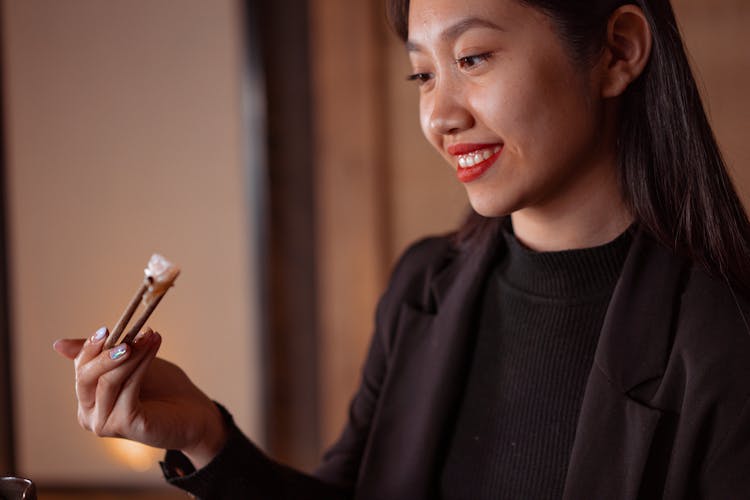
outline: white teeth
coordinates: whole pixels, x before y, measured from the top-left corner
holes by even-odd
[[[500,151],[503,148],[500,146],[496,146],[494,147],[485,149],[471,153],[464,154],[458,156],[458,165],[463,168],[471,167],[488,159]]]

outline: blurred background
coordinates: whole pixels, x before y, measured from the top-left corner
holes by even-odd
[[[455,227],[466,211],[466,201],[451,172],[423,140],[418,126],[416,89],[404,80],[410,68],[401,45],[388,30],[381,0],[3,0],[0,4],[2,95],[2,194],[0,238],[0,475],[17,474],[33,478],[41,488],[40,498],[185,498],[163,484],[157,464],[162,452],[114,439],[97,439],[76,424],[72,365],[50,350],[55,338],[88,336],[102,325],[113,325],[138,286],[148,257],[157,250],[183,267],[183,273],[149,323],[165,336],[161,355],[183,367],[204,391],[230,408],[241,428],[274,458],[310,471],[343,425],[372,328],[373,310],[395,259],[411,240]],[[750,102],[749,3],[745,0],[673,0],[716,133],[744,200],[750,195]]]

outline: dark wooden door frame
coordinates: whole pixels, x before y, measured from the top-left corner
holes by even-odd
[[[265,179],[254,179],[266,185],[265,194],[255,185],[249,189],[254,203],[264,199],[264,223],[260,240],[265,241],[261,268],[265,273],[261,284],[263,292],[264,425],[267,451],[276,459],[306,470],[312,469],[318,462],[320,446],[316,278],[313,148],[311,125],[311,94],[308,5],[306,0],[245,0],[247,73],[263,73],[265,90]],[[258,118],[245,116],[245,122]]]
[[[7,250],[8,237],[6,219],[6,178],[5,117],[3,77],[4,73],[4,45],[3,14],[0,9],[0,476],[15,474],[15,467],[13,421],[12,351],[9,303],[9,288]]]

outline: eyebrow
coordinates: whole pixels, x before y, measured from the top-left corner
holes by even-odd
[[[468,17],[457,22],[444,30],[440,35],[441,38],[452,40],[458,37],[465,32],[473,28],[487,28],[502,32],[506,31],[504,28],[488,20],[477,17]],[[408,39],[405,44],[407,52],[421,51],[422,49],[421,45]]]

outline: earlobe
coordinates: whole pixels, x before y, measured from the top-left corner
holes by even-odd
[[[628,4],[617,9],[610,17],[608,23],[603,58],[603,76],[601,89],[602,97],[615,97],[621,95],[633,81],[637,79],[644,70],[650,57],[652,44],[652,36],[648,21],[640,8],[634,5]]]

